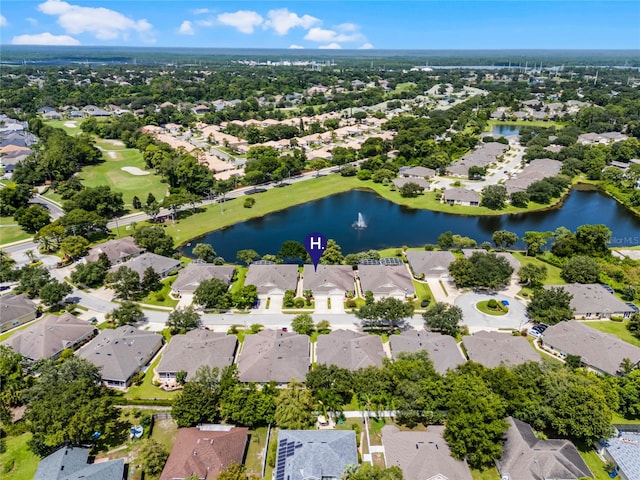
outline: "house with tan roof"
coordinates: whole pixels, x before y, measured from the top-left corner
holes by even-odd
[[[382,367],[383,359],[387,358],[383,348],[380,336],[365,334],[348,330],[339,329],[333,331],[328,334],[318,336],[315,351],[317,364],[333,365],[353,371],[371,366]]]

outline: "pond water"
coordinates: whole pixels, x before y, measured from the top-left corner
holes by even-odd
[[[475,239],[479,243],[490,240],[494,231],[503,229],[515,232],[521,238],[526,231],[553,231],[561,225],[574,231],[578,226],[589,223],[603,223],[612,230],[612,246],[619,246],[640,244],[640,218],[633,215],[614,200],[596,191],[573,190],[560,207],[551,210],[512,215],[492,216],[464,216],[426,210],[419,210],[403,207],[388,201],[369,191],[354,190],[297,206],[213,232],[193,240],[183,250],[186,255],[191,256],[191,250],[198,243],[210,243],[219,255],[231,262],[235,261],[237,251],[243,249],[253,249],[262,255],[269,253],[276,254],[285,240],[295,240],[303,243],[307,234],[317,231],[338,242],[344,254],[373,249],[407,246],[415,247],[434,242],[441,233],[448,231]],[[358,220],[359,212],[364,218],[366,228],[354,228],[353,224]]]
[[[520,128],[518,125],[503,124],[499,125],[494,125],[490,133],[495,136],[513,136],[519,134]]]

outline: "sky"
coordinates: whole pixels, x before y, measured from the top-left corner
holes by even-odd
[[[350,0],[340,2],[327,0],[270,1],[150,0],[3,0],[0,4],[0,44],[168,47],[336,49],[640,49],[640,0],[618,1],[566,1],[556,0],[456,1]]]

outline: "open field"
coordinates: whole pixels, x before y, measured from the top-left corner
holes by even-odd
[[[84,119],[76,119],[74,120],[50,120],[43,122],[47,125],[53,128],[63,129],[67,134],[72,135],[77,135],[81,133],[80,125]]]
[[[547,128],[554,127],[558,129],[563,129],[566,123],[562,122],[555,121],[533,120],[534,121],[524,120],[515,120],[511,121],[507,120],[504,121],[500,120],[489,120],[485,131],[490,131],[494,126],[503,125],[513,125],[522,126],[539,127],[543,127]]]
[[[0,455],[0,478],[16,480],[32,480],[35,474],[40,458],[28,449],[27,443],[31,437],[31,433],[25,433],[19,436],[11,437],[6,438],[7,447],[7,451]]]
[[[32,235],[26,232],[18,225],[14,221],[13,217],[2,216],[0,219],[0,245],[14,242],[27,239],[32,237]]]
[[[636,338],[627,330],[626,325],[629,321],[621,322],[616,322],[604,320],[602,321],[584,321],[583,323],[602,332],[612,334],[624,341],[632,344],[640,348],[640,339]]]
[[[525,256],[523,252],[511,252],[514,256],[522,265],[529,264],[534,264],[540,266],[545,266],[547,270],[547,278],[543,283],[546,285],[552,285],[565,284],[565,282],[560,275],[561,269],[545,262],[534,257]]]

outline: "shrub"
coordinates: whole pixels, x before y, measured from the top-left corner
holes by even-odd
[[[245,207],[243,208],[251,208],[255,205],[256,201],[254,198],[250,197],[246,198],[245,198],[243,206]]]
[[[346,300],[345,304],[347,308],[356,308],[357,304],[355,300],[353,299],[350,299]]]
[[[430,303],[430,299],[426,298],[420,302],[420,306],[423,308],[427,308]]]
[[[295,308],[303,308],[305,305],[305,299],[301,298],[298,298],[294,299],[294,304]]]
[[[498,308],[498,304],[496,300],[494,299],[490,299],[487,304],[488,308],[490,308],[494,309]]]

